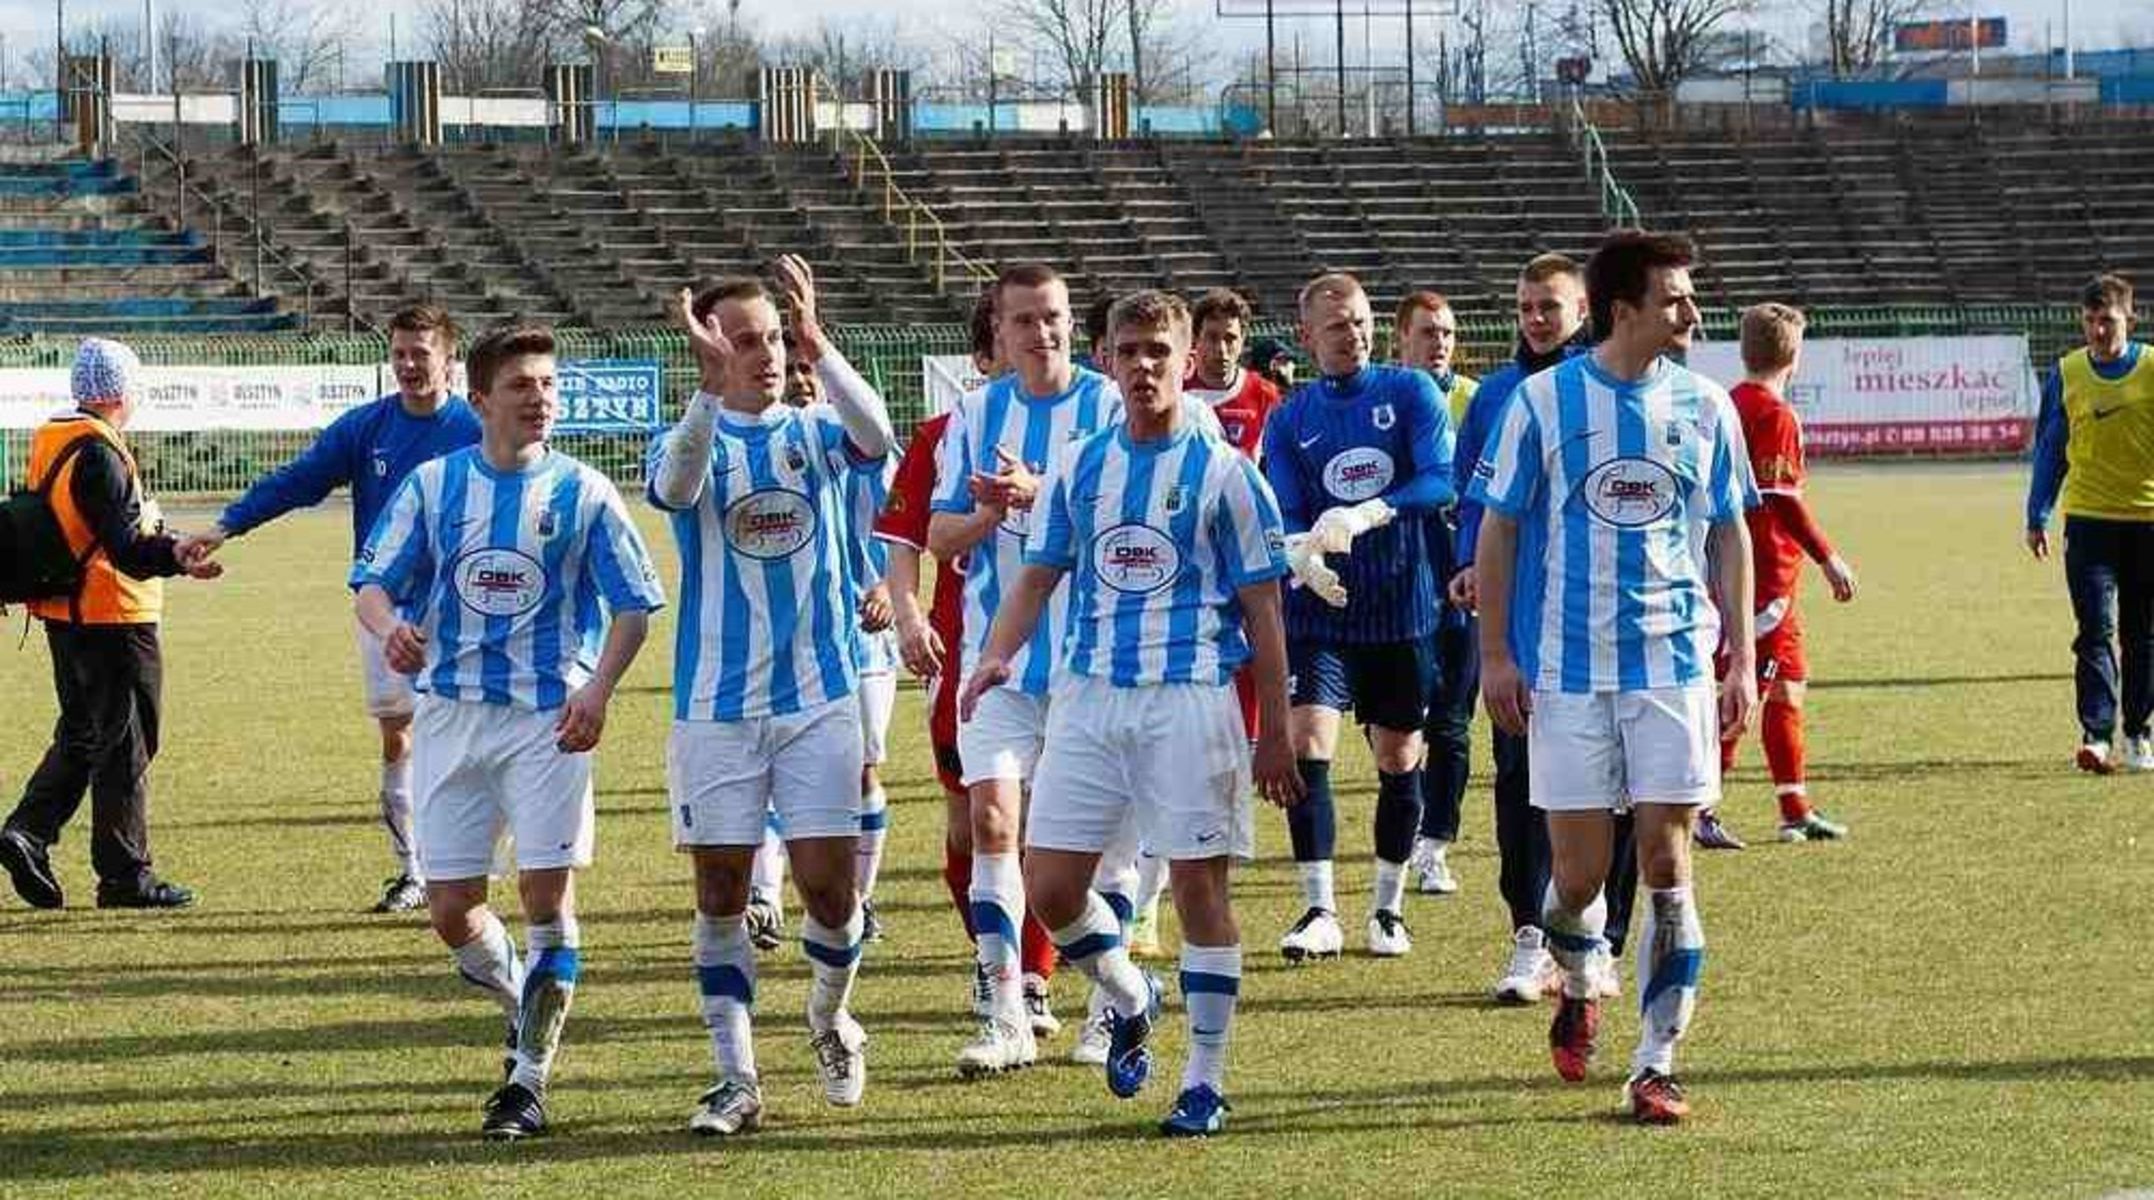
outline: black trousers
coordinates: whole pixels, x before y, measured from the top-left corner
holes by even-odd
[[[2073,644],[2078,715],[2085,738],[2107,742],[2117,733],[2119,696],[2121,690],[2123,734],[2128,737],[2147,735],[2154,702],[2154,560],[2154,523],[2067,516],[2064,525],[2064,566],[2077,628]]]
[[[148,878],[151,864],[146,821],[146,772],[158,749],[162,666],[157,625],[85,625],[50,622],[45,624],[60,711],[51,745],[7,822],[45,843],[54,843],[87,794],[91,803],[91,862],[99,880],[115,887],[134,887]]]

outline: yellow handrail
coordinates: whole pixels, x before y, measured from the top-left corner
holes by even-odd
[[[934,281],[937,292],[946,291],[948,271],[954,267],[968,282],[979,283],[995,278],[995,270],[963,254],[950,243],[945,225],[929,207],[907,194],[895,181],[894,169],[872,137],[839,124],[832,129],[832,149],[842,163],[850,159],[852,181],[857,189],[867,190],[870,164],[879,172],[882,185],[881,217],[890,224],[901,209],[905,214],[907,262],[916,263],[920,260],[923,223],[934,241]],[[851,155],[845,154],[847,138],[851,140]]]

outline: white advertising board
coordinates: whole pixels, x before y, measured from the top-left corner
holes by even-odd
[[[1959,337],[1806,339],[1798,374],[1788,396],[1803,421],[1806,452],[1816,457],[1880,454],[1929,455],[1992,455],[2023,452],[2030,443],[2040,395],[2023,335],[1987,335]],[[1696,343],[1687,359],[1693,369],[1730,387],[1744,378],[1738,345],[1733,341]]]

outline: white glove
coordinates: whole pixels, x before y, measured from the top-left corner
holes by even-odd
[[[1331,606],[1341,608],[1346,607],[1348,595],[1336,572],[1325,563],[1322,552],[1315,546],[1313,533],[1289,534],[1285,539],[1287,563],[1294,582],[1306,587]]]
[[[1395,510],[1381,499],[1373,499],[1349,507],[1328,509],[1317,518],[1309,535],[1323,553],[1345,553],[1350,550],[1353,539],[1361,534],[1389,523],[1395,516]]]

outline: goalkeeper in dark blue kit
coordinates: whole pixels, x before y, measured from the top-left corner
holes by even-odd
[[[1372,315],[1366,292],[1349,274],[1326,274],[1304,286],[1299,303],[1301,337],[1319,373],[1276,409],[1265,430],[1263,463],[1289,532],[1289,562],[1301,586],[1289,589],[1285,608],[1291,679],[1291,738],[1308,798],[1287,812],[1307,908],[1280,943],[1289,961],[1338,956],[1343,948],[1333,877],[1335,818],[1330,776],[1342,711],[1351,708],[1367,731],[1380,774],[1375,824],[1375,884],[1367,935],[1370,954],[1396,958],[1412,948],[1402,911],[1405,876],[1420,812],[1419,774],[1425,708],[1436,664],[1434,640],[1442,588],[1423,527],[1453,498],[1453,436],[1445,404],[1426,372],[1371,363]]]

